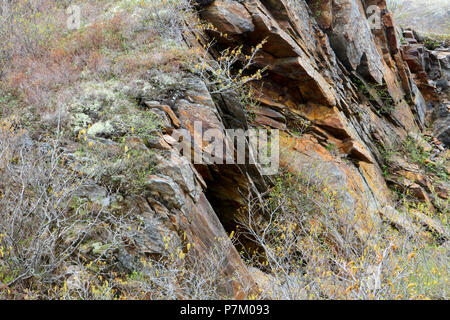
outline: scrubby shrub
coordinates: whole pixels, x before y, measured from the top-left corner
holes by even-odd
[[[448,256],[441,254],[448,249],[423,240],[419,235],[415,237],[386,225],[374,222],[374,218],[365,216],[365,211],[351,210],[342,205],[340,193],[330,189],[318,175],[316,170],[305,169],[299,176],[289,174],[282,176],[267,198],[249,197],[248,205],[241,215],[238,229],[243,248],[241,253],[249,265],[263,271],[263,276],[269,284],[261,287],[260,298],[311,299],[420,299],[429,298],[446,299],[448,280],[444,277]]]

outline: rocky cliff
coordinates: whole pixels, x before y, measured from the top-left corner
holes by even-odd
[[[263,199],[274,188],[281,173],[296,175],[311,171],[323,181],[323,186],[338,193],[340,209],[359,219],[345,227],[359,239],[369,238],[369,233],[381,234],[385,224],[415,235],[425,242],[443,245],[449,240],[448,226],[422,213],[405,217],[399,194],[428,207],[430,211],[447,215],[448,183],[449,110],[448,93],[449,52],[443,48],[430,52],[415,39],[412,31],[397,28],[392,15],[386,8],[385,0],[217,0],[198,2],[193,13],[204,28],[189,28],[181,37],[181,41],[197,55],[219,62],[225,48],[237,48],[249,56],[261,44],[250,67],[244,71],[252,74],[262,70],[261,75],[244,86],[252,89],[252,103],[242,99],[238,90],[215,91],[200,74],[181,68],[156,73],[149,70],[144,80],[131,81],[127,85],[90,89],[72,106],[70,122],[76,137],[66,142],[64,149],[70,157],[88,164],[89,152],[81,155],[77,150],[83,142],[101,145],[109,153],[124,147],[145,156],[140,162],[150,161],[152,171],[142,178],[143,192],[124,192],[108,197],[110,182],[105,182],[105,174],[92,186],[79,192],[80,197],[86,197],[97,203],[99,197],[120,211],[126,210],[139,219],[144,234],[123,236],[126,244],[111,252],[123,273],[142,268],[142,257],[162,257],[167,251],[169,240],[180,248],[175,254],[189,254],[201,260],[214,256],[219,262],[219,272],[228,280],[218,285],[224,296],[238,298],[253,296],[264,284],[263,278],[271,275],[271,270],[250,266],[240,252],[248,241],[240,237],[241,245],[235,247],[228,235],[238,233],[236,218],[248,208],[251,197]],[[270,128],[280,130],[280,174],[265,176],[258,164],[195,164],[179,153],[173,132],[184,128],[195,138],[195,122],[200,122],[203,129],[218,129],[226,140],[226,129]],[[156,135],[145,137],[135,134],[123,135],[115,142],[116,132],[137,131],[130,118],[124,122],[116,117],[122,110],[108,95],[118,96],[118,92],[137,101],[136,114],[142,118],[149,111],[158,116],[162,124]],[[86,252],[94,252],[103,242],[88,242]],[[99,102],[93,108],[87,108],[85,96]],[[414,157],[412,151],[426,155],[426,159]],[[71,278],[70,288],[77,288],[77,282]],[[87,165],[99,173],[102,167]],[[323,294],[330,297],[329,283]],[[304,267],[313,261],[303,258]],[[114,178],[116,182],[124,177],[112,174]],[[90,172],[84,167],[79,170],[86,174]]]
[[[417,0],[413,1],[405,0],[390,0],[387,1],[389,8],[393,13],[396,19],[397,23],[403,27],[413,27],[418,31],[437,34],[448,35],[449,25],[448,21],[450,16],[449,8],[450,4],[448,0]]]
[[[402,45],[399,38],[400,34],[391,15],[386,9],[384,1],[324,1],[217,1],[201,7],[200,16],[214,25],[218,32],[227,33],[230,38],[217,40],[220,46],[243,45],[248,48],[267,38],[256,65],[267,70],[259,88],[261,92],[256,98],[260,104],[255,119],[248,121],[251,126],[263,126],[281,129],[281,162],[283,167],[292,172],[299,172],[307,164],[316,163],[326,177],[330,188],[345,190],[345,206],[356,212],[360,211],[369,220],[397,220],[389,185],[393,184],[412,191],[420,200],[431,201],[430,186],[445,189],[421,173],[407,156],[397,156],[389,165],[394,175],[387,177],[383,173],[385,150],[396,149],[401,142],[410,138],[420,139],[421,134],[430,124],[426,119],[431,110],[439,108],[448,114],[448,99],[445,106],[437,96],[436,87],[429,83],[425,69],[430,70],[423,55],[432,56],[434,63],[444,70],[448,61],[448,53],[427,53],[423,46],[413,44],[411,33],[406,30],[404,36],[408,41],[408,45]],[[236,188],[255,182],[251,174],[241,175],[232,170],[213,168],[220,175],[211,179],[209,174],[205,176],[207,199],[213,199],[212,208],[222,221],[229,221],[240,202]],[[218,122],[225,127],[233,127],[233,123],[227,123],[227,114],[233,103],[225,98],[221,104],[216,104],[217,112],[225,115],[220,118],[204,114],[200,116],[193,112],[179,122],[188,128],[191,120],[200,119],[209,125]],[[371,4],[380,7],[381,28],[370,28],[366,11]],[[312,124],[301,136],[295,135],[300,123],[306,120]],[[440,141],[434,146],[422,141],[436,153],[446,153],[444,146]],[[444,141],[448,140],[448,121],[446,123],[436,137]],[[187,115],[183,106],[176,105],[178,115]],[[211,100],[206,91],[204,100]],[[240,262],[230,259],[231,265]],[[225,185],[225,181],[235,181]]]

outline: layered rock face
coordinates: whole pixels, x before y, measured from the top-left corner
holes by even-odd
[[[401,48],[403,57],[410,69],[415,83],[424,96],[429,106],[430,114],[429,124],[433,129],[434,135],[445,143],[448,148],[449,144],[449,138],[450,134],[449,129],[449,98],[448,93],[450,73],[450,52],[449,48],[439,47],[429,51],[424,44],[417,41],[421,38],[412,29],[403,30],[404,43]]]
[[[43,46],[42,55],[23,52],[0,58],[0,99],[0,217],[0,297],[25,295],[30,298],[130,298],[134,299],[297,298],[446,298],[449,239],[448,223],[449,133],[449,94],[450,54],[448,48],[432,46],[413,31],[397,28],[384,0],[154,0],[150,1],[110,1],[99,5],[82,29],[56,35],[55,46]],[[260,157],[268,148],[275,171],[268,171]],[[13,43],[34,39],[36,32],[14,34]],[[269,135],[254,149],[254,135],[258,130]],[[23,16],[20,2],[10,20]],[[95,1],[88,1],[83,11],[90,10]]]

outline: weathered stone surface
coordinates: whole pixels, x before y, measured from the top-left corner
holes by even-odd
[[[233,157],[237,154],[226,129],[241,129],[264,127],[280,130],[280,168],[296,175],[308,175],[316,193],[330,189],[337,194],[338,212],[348,214],[344,219],[358,218],[354,225],[346,225],[360,240],[382,228],[382,220],[412,236],[425,233],[449,245],[449,230],[428,215],[395,207],[399,201],[387,185],[433,212],[439,209],[439,202],[448,198],[447,184],[431,173],[438,165],[438,156],[443,158],[450,143],[449,104],[443,97],[447,94],[450,54],[444,49],[429,51],[411,30],[404,30],[406,42],[401,46],[397,28],[384,0],[198,0],[199,15],[218,29],[203,32],[195,28],[179,37],[202,52],[209,41],[214,44],[210,51],[201,53],[214,60],[225,47],[241,47],[245,56],[266,39],[246,74],[264,68],[261,81],[251,81],[255,102],[242,98],[242,92],[219,92],[207,84],[213,74],[203,78],[178,56],[182,51],[176,42],[167,54],[183,61],[170,62],[163,68],[176,70],[164,73],[152,60],[143,78],[126,87],[107,90],[89,90],[85,99],[76,104],[70,122],[71,129],[80,140],[64,146],[70,153],[69,161],[86,156],[81,133],[87,133],[86,142],[91,149],[93,142],[105,144],[117,167],[131,163],[137,153],[147,153],[152,163],[138,174],[140,195],[131,192],[111,197],[107,188],[96,184],[83,186],[76,195],[99,207],[118,207],[138,222],[143,232],[125,234],[127,245],[113,250],[119,270],[129,273],[138,270],[141,256],[158,257],[165,253],[165,237],[172,238],[178,247],[185,249],[188,243],[194,260],[214,256],[221,260],[219,274],[229,281],[221,288],[227,297],[244,298],[258,286],[262,290],[287,290],[287,283],[273,283],[274,277],[269,272],[247,267],[229,238],[230,231],[236,229],[236,218],[249,202],[250,189],[257,197],[267,195],[279,177],[263,176],[260,165],[247,163],[250,156],[245,156],[246,164],[226,163],[225,154],[210,161],[217,150],[213,149],[215,142],[227,142]],[[119,123],[128,121],[124,110],[142,111],[149,110],[158,116],[160,132],[148,136],[137,131],[117,128]],[[67,285],[75,291],[85,286],[79,269],[72,265],[67,271]],[[371,30],[366,9],[375,4],[381,9],[380,26]],[[431,158],[423,160],[423,155],[408,155],[404,142],[411,136],[415,142]],[[98,256],[104,253],[107,245],[96,238],[84,250]],[[179,150],[177,132],[183,132],[191,144],[191,150]],[[209,128],[218,133],[214,141],[203,135]],[[430,143],[420,137],[427,126],[434,131],[429,133]],[[345,288],[349,285],[326,282],[323,286]],[[45,144],[38,152],[47,153],[51,147]],[[368,266],[368,274],[376,273],[376,266]],[[232,71],[239,70],[242,61],[238,61]],[[0,171],[8,164],[0,159]],[[28,136],[21,144],[30,147]],[[298,298],[308,297],[300,289]],[[95,175],[90,167],[82,171]],[[74,229],[81,235],[82,225]],[[74,237],[63,241],[75,241]]]
[[[112,199],[111,198],[108,194],[106,188],[94,184],[90,184],[84,186],[78,190],[77,189],[76,195],[79,197],[86,197],[91,201],[94,203],[97,203],[101,205],[106,207],[110,205]]]
[[[315,15],[314,19],[309,15],[305,2],[301,1],[295,7],[288,1],[266,1],[251,0],[242,2],[251,15],[255,30],[246,34],[246,39],[237,37],[235,41],[257,43],[264,38],[268,38],[257,61],[258,67],[268,67],[268,73],[260,95],[256,99],[264,105],[280,112],[282,116],[266,109],[255,113],[254,123],[284,130],[297,130],[299,122],[306,118],[311,121],[313,135],[295,141],[283,135],[281,148],[286,151],[280,162],[294,172],[313,158],[319,163],[326,162],[324,172],[334,172],[339,178],[335,182],[355,192],[358,196],[352,197],[348,192],[347,205],[354,206],[360,202],[369,202],[372,210],[376,210],[390,202],[389,192],[380,169],[378,147],[385,145],[391,146],[407,136],[408,132],[417,132],[425,126],[426,99],[415,84],[407,64],[402,59],[396,27],[391,15],[383,10],[380,30],[371,30],[365,18],[364,8],[360,1],[354,0],[309,2],[309,6],[313,12],[323,11],[323,16]],[[351,86],[348,71],[354,71],[371,83],[383,81],[388,96],[382,97],[389,102],[379,101],[380,106],[393,109],[387,120],[361,104],[356,104],[348,98]],[[406,52],[414,62],[422,50],[420,45],[411,44]],[[357,170],[352,164],[339,162],[336,156],[344,156],[359,164]],[[385,8],[384,1],[366,1],[364,5],[376,5]],[[337,151],[327,150],[326,145],[337,145]],[[406,100],[412,100],[413,106],[407,105]],[[304,158],[306,153],[311,158]]]
[[[272,109],[261,107],[254,107],[249,110],[249,111],[255,114],[265,116],[273,119],[278,121],[285,122],[286,119],[285,118],[282,114]]]
[[[172,122],[172,123],[175,128],[179,128],[180,126],[180,122],[179,120],[173,111],[170,106],[166,105],[162,105],[157,102],[151,101],[145,101],[144,104],[150,108],[156,108],[156,109],[164,111],[169,117]]]
[[[216,0],[210,5],[202,10],[201,14],[202,18],[213,22],[216,28],[221,32],[229,34],[240,34],[246,32],[250,32],[254,31],[254,26],[250,15],[244,6],[238,2],[230,0]]]
[[[341,194],[343,206],[348,209],[357,211],[364,207],[365,214],[369,215],[381,208],[380,204],[385,204],[389,203],[388,192],[384,180],[379,171],[374,165],[364,162],[360,162],[361,170],[356,169],[348,163],[343,161],[333,154],[333,151],[319,145],[314,137],[305,134],[301,139],[289,137],[283,134],[280,139],[281,149],[280,160],[280,164],[292,172],[305,172],[316,171],[320,177],[327,177],[327,185]],[[377,195],[375,199],[373,195]]]
[[[187,193],[191,196],[194,201],[197,201],[200,194],[203,191],[201,187],[199,182],[196,181],[197,177],[191,164],[191,163],[186,160],[186,158],[179,156],[176,151],[172,151],[169,159],[165,159],[155,167],[155,171],[159,172],[167,176],[169,176]]]
[[[383,67],[379,53],[374,43],[368,22],[364,17],[364,9],[359,0],[334,0],[332,8],[333,23],[331,28],[327,32],[332,46],[336,54],[345,65],[352,70],[356,70],[359,68],[360,72],[381,84],[383,76]]]
[[[426,202],[430,202],[430,200],[427,194],[423,188],[419,185],[415,183],[408,185],[408,190],[409,194],[417,198],[418,200]]]
[[[348,130],[348,126],[345,120],[336,107],[330,108],[329,107],[309,102],[306,106],[302,106],[300,110],[305,117],[319,126],[323,127],[329,132],[340,138],[348,139],[351,135]]]
[[[310,58],[304,50],[304,46],[299,43],[296,38],[289,34],[290,31],[286,29],[286,24],[279,24],[277,18],[274,17],[291,15],[298,37],[302,37],[299,32],[313,27],[300,19],[306,14],[306,8],[304,3],[299,3],[298,6],[287,6],[284,0],[277,4],[271,2],[264,4],[257,0],[251,0],[243,3],[252,16],[253,21],[255,25],[255,31],[249,35],[252,41],[260,41],[267,37],[267,42],[264,47],[264,51],[276,59],[268,68],[274,72],[290,79],[298,80],[298,87],[304,96],[312,100],[319,101],[331,105],[336,104],[334,89],[326,80],[317,69],[315,61]],[[311,39],[305,39],[305,41],[315,41]]]
[[[333,10],[332,12],[333,5],[333,1],[331,0],[318,0],[311,3],[310,7],[313,12],[316,19],[320,27],[324,30],[330,29],[332,27],[333,19]]]
[[[440,242],[448,241],[450,238],[450,232],[447,227],[441,224],[435,220],[428,216],[418,211],[414,210],[413,213],[417,222],[426,227],[428,231],[435,235],[435,237],[438,237]]]

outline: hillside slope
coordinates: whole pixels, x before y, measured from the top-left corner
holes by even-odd
[[[398,24],[403,27],[411,27],[421,32],[439,34],[450,34],[450,0],[390,0],[388,3],[388,7],[393,13]]]
[[[231,0],[199,1],[196,5],[184,0],[80,1],[81,27],[67,30],[66,3],[40,0],[26,6],[10,7],[2,18],[0,68],[0,297],[11,299],[424,299],[448,299],[449,227],[448,197],[449,181],[449,94],[446,73],[449,69],[450,55],[445,49],[428,51],[408,29],[400,34],[384,0]],[[380,28],[372,28],[365,10],[372,5],[380,6]],[[255,148],[249,129],[265,130],[270,135]],[[273,172],[267,171],[267,157],[280,166]],[[232,129],[242,139],[239,145],[230,134]],[[221,141],[232,150],[230,162]],[[254,155],[266,152],[261,161],[252,161]]]

